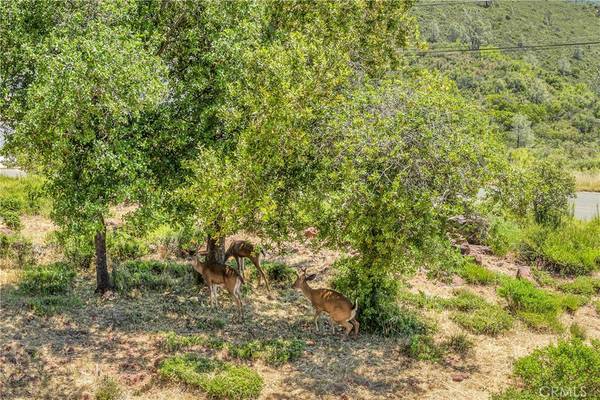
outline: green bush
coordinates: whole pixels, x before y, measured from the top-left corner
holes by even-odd
[[[119,262],[127,260],[136,259],[148,254],[149,249],[142,239],[136,238],[129,233],[123,230],[118,230],[107,235],[107,250],[113,260]]]
[[[569,328],[569,332],[571,333],[572,337],[577,339],[584,340],[586,339],[586,329],[582,326],[576,323],[573,323]]]
[[[463,333],[453,335],[442,343],[442,348],[448,351],[458,354],[463,357],[466,357],[472,350],[474,346],[473,342],[467,335]]]
[[[582,277],[577,277],[574,281],[566,283],[559,285],[559,289],[567,293],[577,294],[590,296],[595,294],[600,291],[600,278],[596,278],[584,276],[580,276]]]
[[[586,345],[580,340],[575,338],[568,341],[559,341],[556,345],[552,345],[536,350],[531,354],[520,359],[514,364],[514,374],[522,380],[524,388],[520,390],[512,389],[495,398],[497,399],[530,399],[553,398],[557,397],[569,399],[582,398],[597,398],[600,393],[600,348]],[[506,393],[514,393],[516,397],[508,397]],[[550,390],[554,390],[554,395],[550,395]],[[534,397],[535,393],[539,397]]]
[[[226,343],[222,339],[200,335],[179,335],[173,332],[168,332],[165,336],[163,346],[170,351],[175,351],[195,346],[201,346],[213,349],[222,349]]]
[[[408,337],[418,334],[426,334],[430,328],[412,312],[408,310],[402,310],[397,303],[400,291],[400,284],[398,280],[391,277],[385,272],[384,266],[363,266],[358,260],[351,258],[346,258],[337,261],[334,266],[337,271],[333,281],[333,287],[352,301],[358,301],[358,320],[360,321],[362,330],[381,334],[385,336],[403,336]]]
[[[14,231],[21,231],[22,225],[20,217],[19,212],[7,209],[2,209],[0,206],[0,217],[8,228]]]
[[[278,262],[264,262],[260,265],[264,270],[270,282],[277,283],[282,286],[286,286],[291,285],[294,281],[296,277],[296,270],[288,265]]]
[[[263,359],[268,365],[277,366],[298,359],[303,353],[305,346],[305,341],[294,339],[290,340],[278,339],[264,341],[260,340],[256,340],[240,344],[230,344],[227,346],[229,355],[234,358],[249,360]]]
[[[4,265],[8,265],[10,267],[18,267],[20,268],[31,265],[35,263],[33,252],[33,246],[30,240],[27,239],[18,234],[7,235],[0,232],[0,259]]]
[[[100,381],[97,389],[95,395],[95,400],[117,400],[122,398],[123,396],[122,390],[117,380],[112,377],[108,376],[104,376]]]
[[[519,225],[515,222],[511,220],[498,217],[492,219],[488,233],[485,239],[485,244],[489,246],[493,252],[495,254],[503,256],[510,252],[515,251],[518,249],[522,236],[522,231]]]
[[[496,273],[493,272],[484,267],[471,262],[467,262],[460,271],[459,274],[467,283],[471,284],[484,285],[488,285],[496,283],[498,279]]]
[[[58,295],[36,295],[25,299],[25,303],[29,306],[34,313],[41,316],[49,316],[62,313],[68,310],[73,309],[82,305],[81,301],[79,298],[69,294],[60,294]]]
[[[555,228],[536,226],[531,227],[527,233],[522,247],[521,254],[531,261],[541,262],[545,267],[562,274],[571,275],[586,275],[600,267],[600,218],[588,222],[576,221],[568,221]]]
[[[72,268],[64,263],[57,262],[52,264],[42,265],[34,267],[29,267],[24,270],[23,276],[19,286],[21,291],[28,294],[35,295],[55,295],[65,293],[71,289],[76,273]]]
[[[564,309],[573,312],[587,302],[587,297],[572,295],[564,295],[537,288],[531,283],[525,280],[513,279],[504,279],[501,287],[498,289],[498,293],[508,301],[509,309],[514,313],[528,325],[534,329],[559,331],[563,328],[557,318]]]
[[[54,236],[54,240],[58,245],[61,248],[65,262],[77,269],[82,269],[84,270],[90,267],[95,256],[95,250],[93,238],[82,234],[72,234],[66,231],[57,231]]]
[[[160,376],[166,379],[184,383],[201,389],[206,392],[209,397],[223,399],[246,399],[257,398],[261,393],[263,386],[263,380],[260,375],[248,367],[211,359],[192,354],[168,357],[160,363],[158,370]]]
[[[10,210],[19,214],[23,213],[30,214],[41,214],[45,215],[49,214],[50,208],[50,200],[45,194],[43,188],[44,182],[41,178],[31,175],[23,177],[15,178],[0,176],[0,210]]]
[[[446,301],[446,306],[457,311],[452,313],[450,317],[455,323],[473,333],[495,336],[512,328],[513,320],[509,314],[499,306],[488,303],[482,298],[466,290],[460,290],[455,292],[455,297]]]
[[[137,260],[135,261],[128,261],[113,269],[112,275],[112,279],[115,289],[121,292],[126,292],[135,288],[143,290],[158,290],[170,288],[176,290],[180,290],[194,281],[193,270],[189,264],[181,264],[172,262],[148,261]]]
[[[404,353],[408,356],[417,360],[428,361],[439,361],[443,354],[443,349],[436,345],[433,339],[430,335],[425,335],[417,334],[412,336],[411,336],[407,344],[404,348]]]

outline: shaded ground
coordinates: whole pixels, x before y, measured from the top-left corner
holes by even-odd
[[[0,399],[91,399],[101,376],[114,376],[125,390],[125,399],[202,399],[203,393],[183,386],[161,382],[156,372],[157,363],[170,354],[161,344],[165,332],[172,331],[182,334],[202,333],[229,341],[282,338],[300,338],[307,342],[305,353],[297,361],[275,368],[258,361],[251,364],[266,382],[261,399],[455,399],[483,399],[511,384],[512,361],[556,340],[559,335],[533,332],[518,322],[511,331],[498,337],[470,335],[476,346],[469,357],[448,356],[440,363],[412,360],[402,354],[402,340],[387,339],[362,333],[357,339],[345,339],[339,331],[333,336],[324,317],[321,321],[322,332],[313,332],[312,311],[306,299],[288,287],[276,287],[270,299],[263,288],[250,290],[245,297],[246,316],[243,321],[235,320],[233,303],[225,295],[221,295],[221,308],[215,309],[208,306],[206,288],[193,285],[162,292],[134,292],[132,298],[116,294],[100,298],[93,294],[93,274],[77,277],[75,293],[83,302],[82,306],[53,317],[38,317],[12,292],[19,271],[1,271],[2,275],[0,325]],[[329,276],[328,271],[337,254],[325,251],[316,253],[296,243],[267,257],[294,266],[308,266],[320,274],[315,286],[324,286]],[[420,272],[408,281],[412,291],[450,298],[454,289],[468,286],[491,302],[502,304],[493,287],[471,286],[457,281],[452,285],[426,279]],[[589,337],[600,339],[600,326],[598,316],[592,306],[585,306],[573,315],[563,315],[565,326],[575,321],[586,328]],[[426,311],[427,316],[438,325],[437,341],[463,331],[449,319],[447,311]],[[513,260],[501,259],[481,252],[482,263],[492,270],[512,275],[517,270]]]

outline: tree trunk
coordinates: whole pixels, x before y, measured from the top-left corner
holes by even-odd
[[[208,235],[207,240],[207,252],[206,261],[210,263],[214,262],[221,263],[225,263],[225,238],[219,238],[215,239],[210,235]]]
[[[106,248],[106,228],[102,220],[102,228],[96,233],[95,240],[96,264],[96,268],[97,284],[96,293],[104,293],[112,288],[108,271]]]

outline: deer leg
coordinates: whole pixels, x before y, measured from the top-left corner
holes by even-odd
[[[360,325],[358,321],[354,320],[350,320],[354,327],[354,335],[356,336],[358,335],[359,327]]]
[[[348,336],[350,332],[351,332],[354,327],[355,326],[351,323],[347,321],[341,321],[340,323],[346,330],[346,335]]]
[[[319,331],[318,320],[319,315],[320,317],[321,311],[319,310],[315,310],[315,313],[313,321],[314,321],[315,329],[317,333]]]
[[[260,277],[262,277],[262,279],[265,283],[268,292],[270,292],[271,291],[269,283],[265,273],[263,269],[261,268],[260,263],[260,254],[256,256],[251,258],[251,260],[259,272],[260,276],[259,279],[259,285],[260,283]]]

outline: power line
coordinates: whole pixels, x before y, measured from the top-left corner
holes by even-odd
[[[440,48],[427,51],[415,51],[415,54],[419,56],[436,55],[442,55],[456,53],[479,52],[499,51],[500,50],[509,52],[514,51],[530,51],[546,50],[563,47],[583,46],[590,45],[596,45],[600,44],[600,41],[587,41],[585,42],[552,43],[546,44],[527,45],[519,46],[489,47],[478,49],[463,48],[459,49],[453,48]]]

